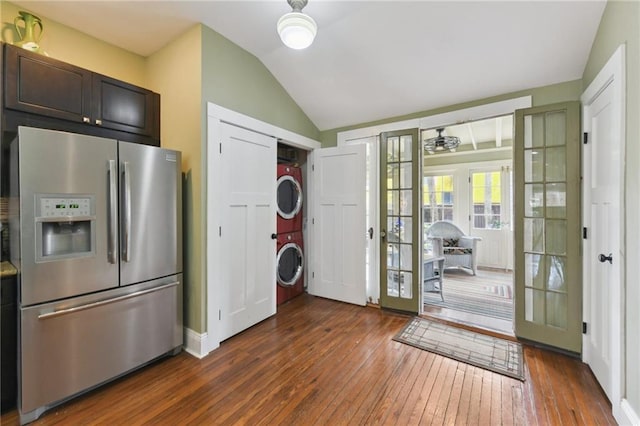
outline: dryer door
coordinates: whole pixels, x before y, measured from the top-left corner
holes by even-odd
[[[302,205],[302,189],[300,183],[293,177],[289,175],[283,175],[277,181],[277,211],[280,216],[285,219],[292,219],[301,211]]]
[[[286,243],[279,251],[277,255],[277,283],[285,287],[290,287],[295,285],[303,274],[304,260],[302,250],[298,244],[292,243]]]

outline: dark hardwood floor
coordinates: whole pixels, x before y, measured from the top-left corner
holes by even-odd
[[[282,424],[291,425],[323,424],[485,425],[510,424],[553,425],[614,424],[611,408],[587,366],[576,359],[532,347],[525,347],[526,381],[522,382],[390,340],[404,325],[408,317],[368,307],[364,308],[303,295],[280,307],[277,315],[223,343],[220,348],[201,360],[184,353],[162,360],[47,412],[35,424],[51,425],[102,424],[116,425],[159,424]],[[17,412],[12,410],[0,418],[2,425],[17,424]]]

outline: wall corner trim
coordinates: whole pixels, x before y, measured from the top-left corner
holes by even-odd
[[[184,326],[184,346],[185,351],[196,358],[201,359],[210,353],[206,349],[207,333],[198,333]]]
[[[614,416],[617,422],[621,425],[640,425],[640,417],[629,403],[627,399],[623,399],[620,403],[620,411],[616,413],[616,410],[614,410]]]

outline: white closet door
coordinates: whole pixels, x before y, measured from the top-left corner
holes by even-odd
[[[366,305],[366,249],[368,237],[366,223],[366,152],[364,144],[335,148],[315,149],[312,154],[312,212],[311,277],[308,289],[309,294],[359,305]]]
[[[207,267],[219,268],[221,308],[219,313],[220,325],[220,341],[224,340],[276,313],[276,286],[275,282],[276,242],[270,237],[276,228],[276,139],[231,125],[221,123],[222,140],[219,149],[220,160],[218,164],[220,169],[221,213],[218,233],[219,241],[219,261]]]

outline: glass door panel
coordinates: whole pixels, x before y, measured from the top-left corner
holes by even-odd
[[[580,170],[579,105],[577,102],[516,111],[515,163],[516,167],[516,265],[516,334],[520,337],[579,353],[581,349],[581,338],[580,233]]]
[[[419,270],[417,270],[420,238],[417,228],[413,225],[418,213],[419,200],[417,171],[418,151],[420,147],[417,137],[417,129],[384,133],[380,135],[381,151],[381,173],[380,186],[381,260],[380,303],[382,307],[416,313],[419,311]]]

